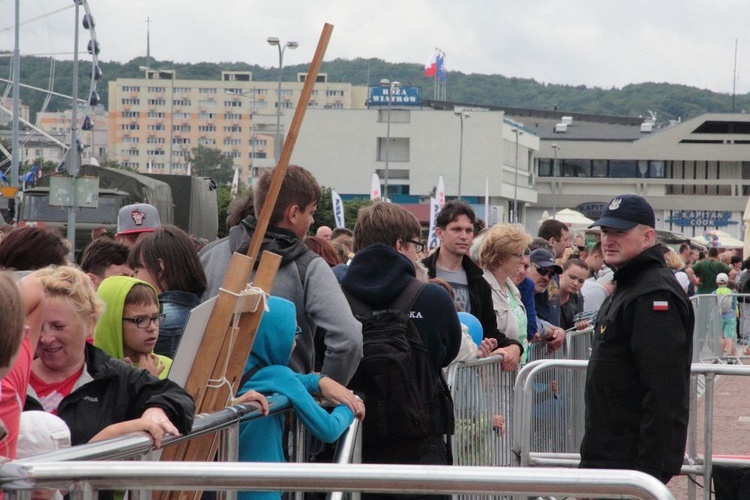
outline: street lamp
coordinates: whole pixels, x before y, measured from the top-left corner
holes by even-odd
[[[552,173],[552,180],[551,187],[552,185],[553,205],[553,209],[552,218],[555,219],[557,200],[557,196],[556,179],[558,175],[557,155],[560,148],[558,144],[554,143],[550,146],[554,151],[554,159]]]
[[[281,114],[281,96],[282,80],[283,58],[286,48],[295,49],[300,45],[294,41],[289,41],[282,45],[278,37],[267,37],[267,43],[272,46],[276,46],[278,50],[279,60],[278,88],[277,93],[277,100],[276,104],[277,108],[276,127],[276,135],[274,148],[275,160],[276,164],[280,158],[281,144],[280,118]]]
[[[454,114],[459,117],[460,121],[460,146],[459,159],[458,182],[458,200],[461,200],[462,169],[463,151],[464,122],[464,118],[468,119],[471,115],[469,113],[462,111],[454,111]]]
[[[519,168],[518,160],[519,140],[519,136],[524,134],[519,128],[512,128],[511,132],[515,134],[515,170],[514,189],[513,212],[513,222],[517,223],[519,222],[518,211],[518,166]]]
[[[401,86],[400,82],[396,81],[391,82],[389,79],[381,79],[380,84],[381,87],[387,88],[388,99],[387,114],[387,131],[385,153],[385,165],[383,199],[384,201],[388,201],[388,183],[389,161],[390,137],[391,116],[392,102],[392,95],[399,92]]]

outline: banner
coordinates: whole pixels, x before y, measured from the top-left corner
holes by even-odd
[[[236,196],[238,191],[239,185],[239,168],[235,168],[232,182],[230,192],[231,196]]]
[[[442,208],[445,203],[445,191],[443,177],[439,176],[438,182],[435,195],[439,208]]]
[[[430,199],[430,226],[429,235],[427,243],[427,249],[430,250],[439,246],[440,243],[436,235],[436,219],[437,215],[440,210],[440,207],[436,198],[432,197]]]
[[[380,180],[377,174],[373,172],[372,177],[370,193],[370,200],[374,201],[381,199],[381,191]]]
[[[332,201],[333,213],[337,228],[342,228],[346,227],[345,225],[344,206],[342,200],[340,196],[335,190],[331,190],[332,196]]]

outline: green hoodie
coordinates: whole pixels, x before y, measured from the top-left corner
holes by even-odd
[[[121,276],[112,276],[102,281],[97,291],[98,297],[105,302],[105,310],[95,327],[94,340],[94,345],[113,357],[120,360],[124,359],[122,320],[125,300],[132,287],[137,284],[144,284],[154,289],[151,285],[144,281],[133,278]],[[164,364],[165,368],[159,376],[160,379],[165,379],[170,371],[172,359],[161,355],[156,355]],[[157,297],[156,289],[153,297]],[[158,298],[156,304],[158,308]]]

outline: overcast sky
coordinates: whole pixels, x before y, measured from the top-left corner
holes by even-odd
[[[283,41],[297,40],[300,49],[285,52],[285,64],[309,63],[325,21],[335,26],[325,59],[362,57],[423,64],[437,46],[447,53],[447,70],[535,79],[539,82],[608,87],[651,81],[683,84],[725,93],[732,91],[736,39],[738,40],[737,93],[750,93],[750,1],[744,0],[515,0],[385,0],[373,1],[343,0],[89,0],[102,50],[99,58],[124,62],[146,53],[146,17],[151,18],[151,54],[157,59],[181,62],[240,61],[269,67],[278,65],[277,50],[267,45],[266,38],[275,35]],[[21,0],[21,50],[22,54],[59,53],[69,59],[73,44],[73,9],[71,0]],[[14,0],[0,0],[0,51],[13,49]],[[83,33],[81,48],[88,40],[87,33]]]

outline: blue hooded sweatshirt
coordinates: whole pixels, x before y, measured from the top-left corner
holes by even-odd
[[[318,393],[320,376],[315,374],[297,374],[287,367],[291,355],[296,329],[296,314],[294,302],[278,297],[269,297],[268,310],[263,314],[245,370],[246,373],[260,367],[240,389],[238,396],[252,389],[268,396],[275,394],[286,396],[293,406],[297,416],[309,432],[322,441],[335,442],[353,421],[354,415],[346,405],[339,405],[330,413],[319,406],[311,394]],[[239,462],[285,462],[282,444],[284,414],[277,414],[244,422],[240,425]],[[277,499],[281,497],[280,492],[241,492],[237,494],[240,500]]]

